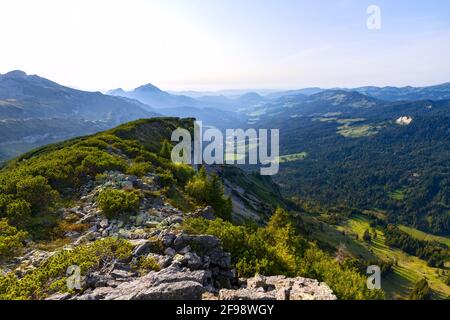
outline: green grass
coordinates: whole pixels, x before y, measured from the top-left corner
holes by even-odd
[[[389,193],[389,197],[397,201],[403,201],[405,197],[405,195],[406,189],[398,189],[394,191]]]
[[[296,161],[303,160],[309,155],[305,152],[301,152],[299,153],[284,155],[279,157],[279,163],[293,162]]]
[[[422,231],[409,227],[400,224],[399,228],[413,237],[420,240],[430,241],[434,241],[439,242],[446,245],[450,248],[450,237],[438,236],[426,233]]]
[[[367,120],[363,118],[342,118],[342,119],[334,117],[322,117],[313,119],[322,122],[327,122],[331,123],[334,122],[342,125],[338,127],[337,133],[345,137],[350,138],[355,138],[371,136],[377,134],[381,126],[365,125],[354,125]]]
[[[345,137],[350,138],[355,138],[371,136],[377,134],[378,132],[376,127],[368,125],[355,126],[351,126],[347,124],[342,126],[338,127],[338,133]]]
[[[407,298],[408,295],[415,283],[424,278],[428,280],[430,287],[435,291],[435,298],[443,299],[450,295],[450,288],[444,283],[444,279],[436,273],[440,270],[436,268],[429,267],[425,261],[413,256],[407,254],[399,249],[391,248],[385,245],[385,236],[381,230],[376,230],[377,234],[377,239],[373,239],[369,244],[361,240],[359,241],[366,249],[372,252],[379,258],[385,260],[393,260],[397,262],[393,272],[382,280],[382,287],[390,298]],[[371,228],[368,220],[362,216],[358,216],[350,219],[344,224],[338,227],[338,230],[342,230],[357,235],[361,239],[364,231]]]

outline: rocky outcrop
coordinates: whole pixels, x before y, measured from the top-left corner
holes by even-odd
[[[92,290],[88,290],[81,295],[71,298],[77,300],[199,300],[205,290],[205,287],[209,285],[210,275],[207,271],[202,270],[192,271],[188,269],[175,266],[171,266],[158,272],[151,272],[144,276],[133,280],[122,283],[115,287],[102,287]]]
[[[273,276],[269,277],[259,276],[255,276],[254,278],[244,279],[242,288],[235,290],[223,289],[219,291],[219,300],[336,300],[336,297],[328,286],[324,283],[320,283],[316,280],[299,277],[295,278],[287,278],[283,276]]]
[[[160,188],[154,176],[150,175],[142,178],[113,172],[107,172],[103,182],[86,184],[81,191],[83,195],[77,206],[69,209],[62,209],[60,215],[69,222],[85,226],[84,231],[70,231],[65,236],[72,241],[65,248],[69,250],[79,245],[107,237],[125,238],[132,246],[132,256],[122,261],[109,261],[89,270],[80,280],[80,286],[74,294],[55,294],[49,297],[50,300],[154,300],[188,300],[207,299],[238,300],[302,300],[319,299],[330,300],[336,298],[328,286],[315,280],[301,278],[267,277],[258,276],[254,278],[239,280],[231,262],[231,255],[224,251],[220,240],[213,235],[192,235],[180,228],[186,217],[202,217],[206,219],[215,219],[214,210],[210,207],[200,208],[191,213],[185,213],[165,202],[164,197],[159,195]],[[139,212],[125,220],[115,219],[106,219],[97,206],[96,199],[101,190],[106,187],[111,188],[125,189],[133,187],[149,191],[143,200]],[[22,258],[21,264],[16,273],[22,275],[43,263],[53,253],[33,250]],[[140,261],[151,261],[149,269],[141,269]]]

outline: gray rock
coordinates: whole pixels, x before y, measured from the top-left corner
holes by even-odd
[[[141,242],[137,245],[136,246],[133,252],[133,256],[141,256],[145,254],[148,254],[150,249],[150,241],[146,240],[141,240]]]
[[[100,227],[103,228],[107,228],[109,225],[109,220],[105,218],[106,219],[102,219],[100,222]]]
[[[165,247],[170,247],[176,238],[175,234],[172,233],[167,231],[164,231],[160,233],[158,237],[160,238],[162,242]]]
[[[115,270],[111,271],[110,276],[115,279],[124,280],[128,280],[131,278],[136,276],[136,274],[132,272],[127,271],[118,269],[113,269]]]
[[[246,280],[246,287],[236,290],[222,289],[219,293],[219,299],[226,300],[311,300],[335,300],[337,299],[330,288],[325,283],[320,283],[316,280],[299,277],[295,278],[288,278],[281,276],[266,277],[257,275],[253,278]]]
[[[181,267],[183,267],[187,266],[188,260],[188,258],[184,256],[186,255],[177,254],[173,257],[172,264],[173,264],[177,265]]]
[[[107,287],[97,288],[89,293],[75,297],[74,299],[85,300],[178,300],[200,300],[203,292],[205,292],[204,285],[207,281],[207,273],[204,271],[191,271],[188,269],[181,269],[170,267],[157,272],[152,271],[145,276],[132,281],[122,283],[115,288]]]
[[[71,294],[67,293],[56,293],[46,298],[45,300],[68,300],[71,296]]]
[[[180,250],[190,244],[192,240],[192,236],[191,236],[184,234],[179,234],[173,241],[173,245],[175,250]]]
[[[149,253],[147,256],[147,257],[155,259],[158,264],[160,267],[161,268],[165,268],[169,267],[172,262],[172,256],[155,254],[156,253]]]
[[[150,216],[146,213],[140,213],[140,214],[136,216],[136,218],[135,222],[136,226],[141,226],[143,225],[149,220]]]
[[[95,232],[91,231],[90,231],[78,238],[74,243],[75,246],[80,245],[80,244],[95,240],[96,237]]]
[[[178,252],[181,254],[185,254],[191,251],[191,247],[189,246],[187,246],[185,247]]]
[[[80,233],[76,231],[68,231],[70,232],[66,232],[64,235],[65,237],[72,238],[76,238],[80,236]]]
[[[152,220],[153,221],[147,221],[145,222],[145,226],[149,227],[150,228],[154,228],[158,227],[159,223],[160,222],[156,221]]]
[[[195,253],[191,252],[188,252],[184,254],[185,259],[187,259],[187,267],[193,270],[197,269],[201,267],[203,263],[201,258]]]
[[[168,248],[164,251],[165,255],[171,256],[171,257],[175,256],[176,252],[174,249],[169,247],[170,248]]]
[[[166,220],[167,224],[170,225],[179,224],[183,222],[183,220],[182,216],[175,215],[168,217]]]
[[[208,220],[213,220],[216,218],[214,212],[214,211],[211,206],[208,206],[202,209],[197,209],[192,215],[195,217],[200,217],[204,218]]]
[[[271,293],[262,291],[262,292],[250,289],[244,288],[242,289],[235,290],[229,289],[221,289],[219,293],[219,300],[276,300],[274,295]]]

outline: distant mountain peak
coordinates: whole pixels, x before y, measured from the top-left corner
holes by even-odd
[[[109,95],[121,95],[127,93],[121,88],[116,88],[118,89],[114,89],[107,91],[108,96]]]
[[[135,91],[139,91],[154,92],[160,92],[163,90],[161,90],[157,87],[150,83],[149,83],[135,89]]]
[[[7,78],[13,78],[22,79],[27,77],[27,75],[24,71],[18,70],[14,70],[7,73],[2,77]]]
[[[247,93],[246,93],[240,96],[241,98],[245,97],[244,98],[250,97],[255,98],[253,97],[259,98],[263,97],[262,96],[255,92],[249,92]]]

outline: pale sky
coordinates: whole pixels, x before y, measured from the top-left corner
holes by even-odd
[[[20,0],[0,0],[0,74],[16,69],[45,77],[62,84],[87,90],[106,90],[119,87],[130,89],[146,83],[152,83],[166,90],[273,89],[291,89],[314,86],[327,87],[352,87],[366,85],[428,85],[450,81],[450,1],[444,0],[413,1],[401,0],[224,0]],[[381,8],[381,30],[370,30],[366,27],[367,7],[373,3]]]

